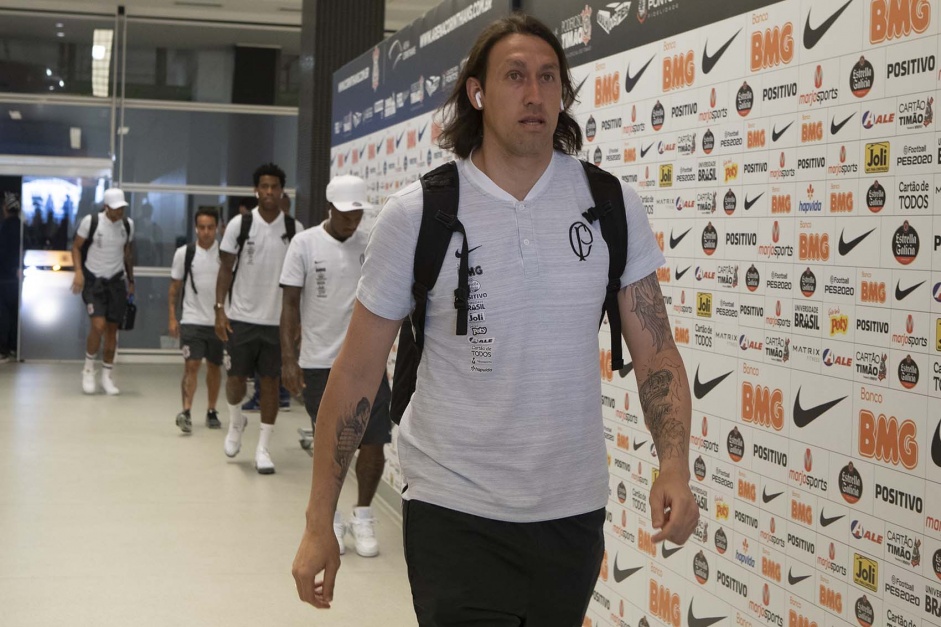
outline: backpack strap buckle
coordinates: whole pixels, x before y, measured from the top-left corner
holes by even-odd
[[[436,212],[435,219],[442,224],[447,228],[452,231],[454,230],[454,226],[457,221],[457,217],[456,214],[450,214],[444,211],[440,210]]]

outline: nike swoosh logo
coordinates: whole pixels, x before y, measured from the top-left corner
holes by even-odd
[[[648,441],[644,441],[639,443],[635,441],[633,445],[633,450],[636,451],[646,445]]]
[[[799,428],[803,428],[807,426],[823,414],[847,398],[846,396],[806,409],[800,406],[800,398],[801,388],[799,388],[795,398],[793,410],[793,416],[794,424]]]
[[[694,379],[694,394],[696,398],[701,400],[725,379],[732,374],[734,370],[710,380],[706,382],[701,382],[699,378],[699,366],[697,369]]]
[[[691,266],[689,266],[681,272],[677,269],[676,271],[675,269],[675,280],[679,281],[686,273],[690,270]]]
[[[671,549],[667,549],[665,543],[661,545],[661,554],[664,559],[668,559],[683,548],[683,546],[678,546]]]
[[[688,229],[688,230],[678,237],[674,239],[673,233],[671,229],[670,242],[670,248],[675,249],[681,242],[685,237],[692,229]]]
[[[655,144],[651,143],[650,145],[645,148],[643,146],[641,149],[641,158],[644,158],[649,151],[653,146]]]
[[[831,135],[835,135],[839,133],[842,128],[855,116],[855,112],[838,124],[835,121],[835,117],[831,121]]]
[[[841,519],[845,517],[844,515],[837,516],[828,518],[825,515],[823,510],[821,510],[819,521],[822,527],[826,527]]]
[[[703,53],[702,69],[704,74],[709,74],[714,68],[717,63],[733,42],[741,31],[741,29],[731,38],[712,56],[708,55],[707,50],[708,44],[708,40],[707,40]]]
[[[396,137],[395,144],[396,148],[398,148],[401,142],[405,135],[405,134],[404,130],[403,132],[397,139]]]
[[[895,296],[896,300],[900,301],[904,299],[919,287],[925,283],[924,281],[908,288],[904,290],[900,289],[900,281],[897,281]]]
[[[808,13],[803,38],[803,42],[805,49],[809,50],[814,48],[847,8],[852,4],[853,0],[849,0],[845,4],[816,28],[812,28],[810,24],[810,10]]]
[[[424,128],[421,129],[418,133],[418,141],[422,141],[423,136],[427,130],[428,126],[428,124],[426,124]]]
[[[626,364],[623,368],[619,369],[618,373],[621,378],[625,378],[634,370],[633,362],[631,361]]]
[[[747,194],[744,202],[744,208],[746,211],[751,209],[751,208],[759,199],[763,197],[764,193],[763,193],[753,199],[748,199]]]
[[[700,618],[695,616],[693,611],[692,602],[691,600],[688,610],[688,614],[687,618],[689,627],[708,627],[725,619],[727,617],[712,617]]]
[[[630,65],[627,70],[625,81],[625,89],[627,93],[631,93],[642,76],[656,57],[655,55],[633,76],[630,75]]]
[[[578,85],[574,90],[575,94],[576,98],[580,92],[581,89],[585,83],[588,79],[588,77],[585,77]]]
[[[762,501],[766,504],[771,502],[782,495],[783,492],[774,493],[769,495],[766,490],[766,488],[763,488],[762,495]]]
[[[794,122],[793,121],[779,131],[777,130],[776,125],[773,128],[772,136],[772,140],[775,144],[788,129],[792,126]]]
[[[462,257],[460,249],[459,249],[455,251],[455,256],[459,259],[463,258]],[[483,245],[479,245],[475,247],[468,250],[468,254],[480,248]]]
[[[638,567],[625,569],[619,569],[617,565],[617,555],[615,561],[613,568],[613,577],[615,582],[619,583],[623,581],[629,577],[633,575],[642,569],[642,567]]]
[[[874,228],[869,231],[849,241],[850,242],[844,241],[844,235],[845,229],[841,231],[838,249],[840,256],[846,256],[867,237],[875,230]]]
[[[793,586],[811,577],[811,575],[801,576],[795,577],[789,568],[788,577],[788,583]]]
[[[931,452],[932,460],[936,466],[941,467],[941,421],[939,421],[932,441]]]
[[[365,146],[361,149],[359,151],[359,157],[362,158],[363,158],[364,155],[368,146],[369,145]]]

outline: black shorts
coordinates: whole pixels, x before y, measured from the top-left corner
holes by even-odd
[[[420,627],[444,627],[460,625],[487,625],[491,627],[517,627],[522,624],[543,627],[573,627],[581,625],[599,575],[604,553],[604,509],[561,519],[530,523],[510,523],[479,517],[419,501],[402,500],[403,530],[405,554],[415,610]]]
[[[229,376],[251,377],[257,374],[262,377],[280,377],[281,357],[279,327],[253,324],[237,321],[230,321],[232,331],[225,346],[224,365]]]
[[[360,445],[373,445],[391,443],[391,417],[390,412],[391,390],[386,376],[383,377],[373,403],[370,417]],[[310,417],[312,426],[315,426],[317,413],[323,396],[331,369],[303,369],[305,387],[303,393],[306,410]]]
[[[123,320],[127,305],[128,295],[123,273],[109,279],[103,279],[86,272],[84,287],[82,293],[83,300],[86,305],[87,312],[90,317],[105,317],[109,323],[119,323]]]
[[[205,325],[180,324],[180,339],[182,355],[185,360],[200,361],[205,358],[207,362],[218,366],[223,364],[224,344],[216,335],[214,327]]]

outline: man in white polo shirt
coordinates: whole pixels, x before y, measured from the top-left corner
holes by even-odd
[[[207,361],[206,378],[208,401],[205,425],[213,430],[221,427],[216,407],[220,387],[224,348],[222,341],[215,335],[215,317],[213,309],[216,284],[220,262],[216,236],[219,218],[217,209],[202,207],[195,214],[196,242],[178,248],[172,262],[169,295],[169,334],[180,339],[185,366],[182,384],[182,411],[176,416],[176,424],[187,435],[192,432],[191,408],[197,385],[197,376],[203,358]],[[177,320],[177,301],[183,291],[182,318]]]
[[[314,426],[330,370],[345,339],[353,309],[368,237],[359,227],[364,211],[370,209],[365,181],[358,176],[345,175],[333,178],[327,186],[326,197],[330,204],[329,219],[296,237],[289,248],[280,279],[283,295],[281,326],[283,384],[295,395],[303,393],[306,409]],[[348,525],[358,554],[365,557],[376,556],[379,551],[371,505],[384,469],[384,444],[391,442],[390,389],[384,372],[373,405],[370,418],[361,442],[356,466],[358,501]],[[334,528],[341,554],[345,551],[344,536],[347,528],[340,513],[335,512]],[[294,340],[298,335],[302,332],[301,352],[299,358]]]
[[[86,216],[80,221],[72,246],[72,254],[75,273],[72,288],[73,293],[82,295],[91,323],[86,343],[86,351],[82,382],[85,394],[94,394],[97,390],[95,359],[103,340],[102,371],[101,386],[108,396],[120,393],[113,379],[113,370],[117,344],[117,329],[124,316],[129,296],[134,294],[133,252],[134,222],[125,216],[127,204],[122,190],[113,187],[104,193],[103,208],[100,213]]]
[[[605,508],[609,490],[598,365],[598,323],[608,291],[609,250],[599,223],[584,216],[595,204],[583,166],[573,157],[583,146],[579,125],[567,112],[576,96],[563,48],[549,28],[531,16],[515,13],[485,28],[472,48],[449,100],[439,145],[456,153],[459,182],[459,220],[467,234],[454,233],[451,246],[437,283],[428,293],[423,349],[414,392],[401,420],[397,445],[403,477],[403,533],[410,584],[419,625],[440,627],[461,625],[567,627],[582,624],[603,557]],[[418,182],[390,197],[373,228],[346,342],[333,367],[318,417],[307,524],[293,567],[300,599],[322,608],[330,606],[340,560],[330,523],[347,467],[367,425],[374,389],[404,317],[412,311],[415,250],[423,212],[423,192]],[[655,272],[664,262],[638,195],[623,184],[619,191],[627,219],[627,259],[617,293],[619,317],[633,363],[646,424],[657,449],[660,471],[650,490],[650,517],[655,541],[685,542],[698,522],[698,509],[689,487],[690,392],[683,361],[675,344]],[[467,334],[454,324],[466,299],[454,289],[454,277],[463,260],[473,266]],[[474,346],[489,339],[485,363]]]
[[[242,435],[247,421],[240,408],[246,393],[246,380],[257,372],[260,377],[261,426],[254,459],[254,466],[260,474],[273,474],[275,470],[268,448],[278,412],[278,394],[281,360],[279,329],[281,310],[281,296],[278,282],[287,248],[294,235],[303,230],[303,226],[279,208],[285,184],[285,174],[277,165],[269,163],[261,166],[254,172],[253,179],[258,205],[250,214],[234,217],[227,227],[220,248],[221,265],[216,286],[215,315],[215,330],[218,337],[226,343],[225,363],[227,372],[226,392],[230,421],[223,452],[229,457],[235,457],[240,452]]]

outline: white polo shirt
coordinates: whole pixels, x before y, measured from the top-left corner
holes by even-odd
[[[332,367],[346,336],[361,274],[368,236],[363,230],[358,230],[343,243],[330,235],[321,224],[295,237],[289,247],[280,278],[281,286],[302,287],[301,317],[302,339],[299,363],[301,368],[328,369]]]
[[[197,242],[191,270],[192,283],[189,278],[184,285],[183,313],[181,319],[181,324],[214,326],[215,322],[214,308],[216,284],[220,263],[218,242],[214,241],[210,249],[203,249]],[[171,269],[171,279],[180,281],[184,280],[186,246],[182,246],[175,251]],[[192,290],[195,282],[196,290]]]
[[[237,265],[238,270],[233,284],[231,300],[226,299],[226,313],[229,319],[258,325],[279,326],[282,300],[278,281],[288,246],[283,212],[279,212],[277,218],[269,224],[261,216],[257,207],[252,212],[252,226]],[[242,220],[242,215],[234,217],[227,227],[220,248],[222,252],[238,254],[237,242]],[[296,220],[296,235],[303,231],[303,225]]]
[[[437,283],[428,296],[425,343],[415,392],[401,422],[397,449],[407,489],[403,496],[487,518],[516,522],[542,521],[582,514],[605,507],[608,496],[608,473],[604,440],[598,355],[599,322],[607,285],[608,251],[597,221],[590,225],[580,214],[594,204],[584,171],[578,160],[556,152],[548,168],[523,201],[517,201],[466,160],[459,161],[460,201],[458,216],[467,231],[471,270],[469,335],[455,336],[454,290],[457,285],[461,237],[455,234]],[[412,310],[413,257],[422,213],[422,191],[417,182],[389,198],[371,234],[357,297],[370,311],[386,319],[401,320]],[[624,287],[649,275],[664,263],[639,196],[622,184],[628,227],[628,260],[620,283]]]
[[[124,255],[125,245],[134,239],[134,221],[128,218],[131,234],[126,234],[123,219],[113,223],[102,210],[98,215],[98,222],[93,241],[89,246],[85,265],[95,277],[109,279],[124,271]],[[80,221],[76,234],[86,240],[90,231],[91,215],[87,215]]]

